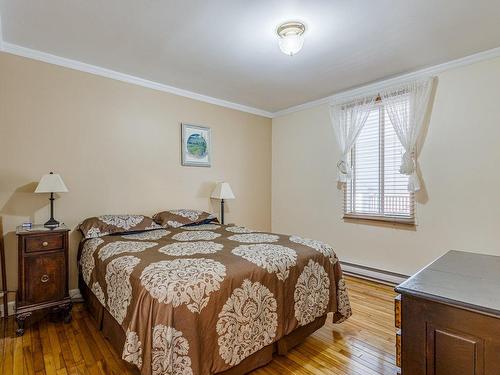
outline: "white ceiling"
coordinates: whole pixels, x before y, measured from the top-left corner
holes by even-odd
[[[117,71],[190,91],[272,112],[327,96],[360,85],[451,60],[500,46],[500,0],[305,0],[301,1],[267,0],[240,1],[234,0],[56,0],[44,1],[22,0],[0,0],[3,41]],[[302,20],[308,26],[303,49],[297,56],[289,57],[280,52],[274,30],[279,23],[292,19]]]

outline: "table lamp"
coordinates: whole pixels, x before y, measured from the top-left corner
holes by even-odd
[[[221,201],[221,224],[224,224],[224,200],[227,199],[235,199],[235,197],[229,184],[230,183],[224,182],[217,182],[216,186],[211,195],[211,198],[218,199],[222,200]]]
[[[51,171],[50,174],[47,174],[42,177],[34,193],[50,193],[50,213],[51,217],[44,225],[45,227],[50,228],[55,228],[59,226],[59,222],[54,219],[53,211],[54,193],[69,192],[61,177],[59,174],[55,174]]]

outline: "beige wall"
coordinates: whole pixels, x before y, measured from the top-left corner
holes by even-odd
[[[44,223],[48,214],[48,201],[46,195],[34,195],[33,191],[40,176],[51,170],[61,173],[70,190],[56,201],[56,217],[73,228],[85,217],[106,213],[136,213],[151,214],[159,209],[173,207],[190,207],[216,211],[218,206],[207,198],[215,181],[224,179],[231,183],[238,199],[228,202],[227,220],[266,230],[271,227],[271,120],[205,103],[35,61],[0,53],[0,214],[3,218],[7,257],[9,288],[17,287],[15,226],[29,219]],[[500,202],[497,192],[500,185],[500,109],[499,104],[500,58],[442,73],[439,77],[430,124],[419,161],[426,189],[417,195],[417,226],[413,231],[399,227],[343,222],[342,217],[342,194],[335,182],[335,167],[338,150],[330,124],[327,106],[321,106],[274,119],[272,125],[272,228],[276,232],[295,233],[324,240],[334,245],[342,260],[406,274],[412,273],[449,249],[474,251],[500,255],[500,220],[497,212]],[[211,126],[213,138],[213,166],[209,168],[181,167],[180,162],[180,121]],[[80,236],[72,231],[70,288],[76,288],[76,247]]]
[[[216,210],[219,206],[208,198],[215,181],[224,180],[230,182],[237,199],[227,202],[227,222],[234,222],[265,230],[270,229],[271,185],[271,120],[257,116],[64,68],[6,54],[0,52],[0,214],[3,218],[6,245],[9,288],[15,288],[17,284],[17,252],[14,231],[16,226],[29,219],[42,224],[48,217],[48,195],[33,194],[36,183],[42,175],[52,170],[61,174],[69,189],[69,193],[61,194],[55,203],[56,218],[73,228],[85,217],[108,213],[140,213],[150,215],[161,209],[180,207]],[[180,162],[180,122],[204,125],[212,128],[213,149],[212,168],[181,167]],[[77,288],[76,252],[79,236],[73,230],[70,263],[70,288]]]
[[[329,119],[328,106],[321,106],[273,119],[272,231],[298,234],[327,241],[335,247],[341,260],[410,275],[448,250],[452,249],[500,255],[500,58],[448,71],[440,75],[428,130],[419,159],[425,187],[417,196],[417,215],[418,225],[413,231],[396,227],[344,222],[342,218],[342,192],[336,188],[335,167],[339,153]]]

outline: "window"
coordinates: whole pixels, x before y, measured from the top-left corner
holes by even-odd
[[[414,194],[408,191],[408,182],[409,176],[401,174],[399,171],[404,150],[395,132],[388,115],[380,102],[371,111],[367,120],[357,139],[350,156],[350,161],[352,168],[352,179],[345,184],[344,217],[349,218],[361,218],[400,222],[414,224]]]

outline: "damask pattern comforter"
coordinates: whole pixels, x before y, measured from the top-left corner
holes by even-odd
[[[335,322],[343,321],[352,314],[340,265],[333,248],[321,242],[300,237],[258,232],[241,227],[211,223],[174,229],[159,229],[124,235],[111,235],[84,240],[80,260],[82,278],[101,303],[124,329],[126,337],[122,358],[138,367],[142,374],[211,374],[225,370],[239,364],[244,358],[331,311]]]

